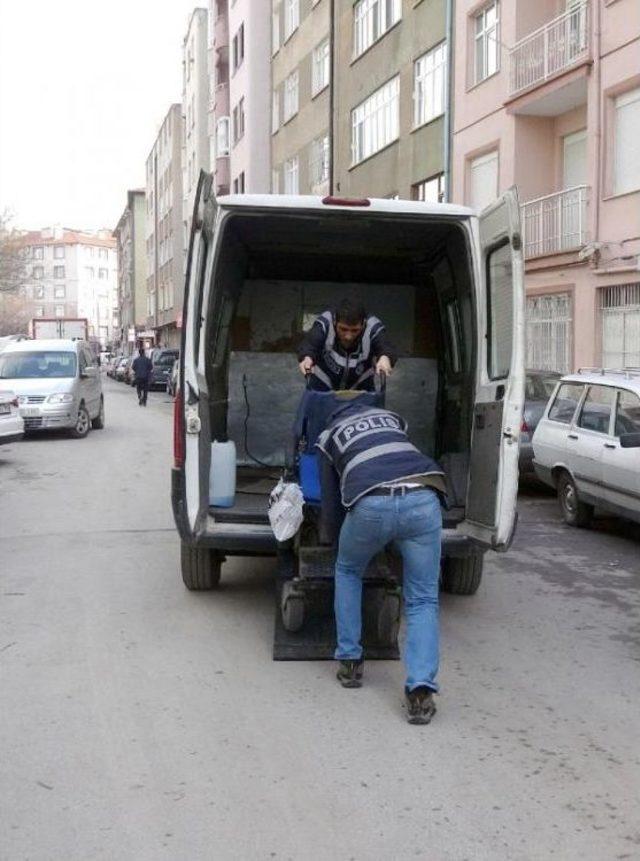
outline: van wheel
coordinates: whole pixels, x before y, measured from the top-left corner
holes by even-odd
[[[478,589],[482,578],[484,555],[479,553],[465,558],[445,557],[443,565],[441,583],[443,591],[451,594],[466,595],[474,595]]]
[[[105,417],[104,404],[104,400],[101,396],[100,403],[100,407],[98,415],[92,420],[92,429],[103,429],[105,426]]]
[[[557,492],[560,508],[564,519],[567,524],[571,526],[584,528],[590,526],[594,511],[593,506],[583,502],[579,499],[577,489],[575,483],[569,473],[563,472],[560,477],[557,484]]]
[[[70,431],[70,436],[73,438],[78,439],[86,437],[89,432],[91,425],[91,420],[87,409],[84,403],[79,406],[78,413],[75,425]]]
[[[213,589],[219,584],[221,576],[221,567],[224,557],[209,548],[197,547],[181,542],[181,571],[184,584],[191,591],[205,591]]]

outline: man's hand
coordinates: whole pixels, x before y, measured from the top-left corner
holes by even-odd
[[[392,372],[392,367],[391,362],[388,356],[382,355],[378,360],[376,364],[376,370],[375,368],[377,374],[385,374],[386,376],[390,376]]]
[[[310,373],[314,365],[314,362],[312,358],[307,356],[299,363],[299,367],[302,374],[306,376]]]

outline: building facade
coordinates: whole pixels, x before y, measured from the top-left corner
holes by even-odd
[[[189,240],[193,210],[199,175],[201,170],[210,171],[209,117],[208,14],[207,8],[195,8],[191,16],[187,32],[183,44],[183,86],[182,103],[183,125],[182,168],[183,192],[182,233],[182,245],[185,258]]]
[[[115,240],[107,229],[94,232],[73,230],[55,226],[38,231],[27,231],[23,237],[26,270],[25,289],[26,298],[32,303],[34,317],[83,317],[88,319],[90,337],[99,340],[102,347],[108,346],[119,329],[117,294],[117,257]]]
[[[130,355],[135,349],[136,337],[146,328],[147,312],[146,202],[144,190],[130,190],[127,194],[127,204],[114,231],[118,265],[118,296],[119,328],[113,339],[113,345],[126,355]]]
[[[459,0],[455,14],[455,110],[453,120],[453,200],[481,208],[507,187],[517,185],[521,204],[527,292],[527,365],[563,371],[603,364],[609,367],[640,365],[640,4],[635,0],[551,0],[477,3],[472,0]]]
[[[184,287],[183,266],[183,222],[182,159],[183,122],[181,104],[172,104],[164,119],[146,163],[146,250],[147,272],[147,303],[146,316],[147,330],[154,331],[155,344],[161,346],[179,346]]]

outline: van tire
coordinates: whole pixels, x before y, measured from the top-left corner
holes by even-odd
[[[71,437],[75,439],[81,439],[86,437],[91,427],[91,420],[87,409],[84,403],[81,403],[78,409],[78,413],[75,425],[69,431]]]
[[[92,428],[97,430],[105,428],[105,424],[104,400],[101,396],[100,402],[100,406],[98,415],[92,420]]]
[[[577,489],[574,481],[570,475],[566,472],[562,472],[559,477],[557,483],[557,494],[560,507],[565,523],[573,527],[586,528],[591,525],[594,510],[593,506],[586,503],[579,499]]]
[[[221,566],[224,558],[209,548],[195,547],[181,541],[181,571],[184,584],[191,591],[205,591],[214,589],[219,584],[221,576]]]
[[[443,592],[460,595],[473,595],[477,592],[482,578],[484,554],[475,554],[465,558],[444,557],[441,583]]]

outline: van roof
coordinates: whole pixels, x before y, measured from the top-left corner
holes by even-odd
[[[51,350],[75,352],[78,344],[83,342],[79,340],[65,339],[29,339],[9,344],[3,353],[16,352],[30,352],[36,350]]]
[[[369,198],[369,205],[341,205],[337,203],[322,203],[326,198],[308,195],[290,195],[258,194],[232,195],[216,197],[218,205],[224,209],[261,208],[288,209],[351,212],[363,214],[373,212],[453,216],[466,219],[477,215],[476,211],[468,207],[443,203],[428,203],[417,201]],[[343,199],[348,200],[356,199],[348,196],[343,198],[339,195],[334,195],[332,199],[337,200]]]

